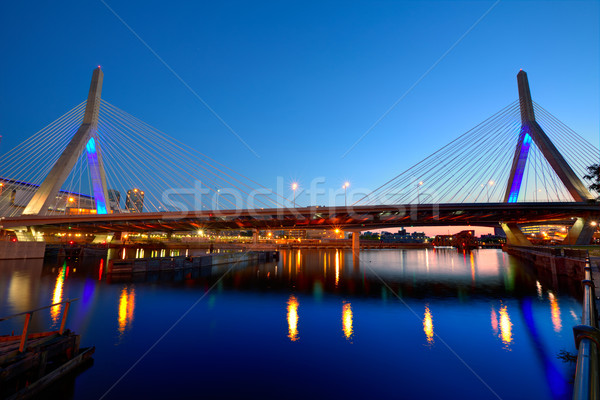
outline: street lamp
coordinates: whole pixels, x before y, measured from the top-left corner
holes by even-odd
[[[347,189],[350,185],[349,182],[346,181],[343,186],[344,190],[345,198],[345,206],[347,206]]]
[[[293,183],[292,184],[292,189],[294,194],[293,195],[293,205],[295,209],[296,207],[296,202],[295,204],[296,194],[296,189],[298,188],[298,184],[295,182]]]
[[[417,185],[417,189],[418,197],[417,195],[418,204],[420,204],[420,188],[424,183],[425,182],[421,181],[420,182],[419,181]]]

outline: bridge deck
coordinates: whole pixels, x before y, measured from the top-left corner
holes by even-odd
[[[12,230],[32,226],[47,230],[59,230],[72,229],[89,232],[117,232],[191,230],[204,229],[321,229],[333,227],[349,230],[365,230],[390,227],[409,226],[439,226],[456,225],[497,226],[499,222],[534,223],[568,222],[577,217],[600,218],[600,205],[592,202],[577,202],[564,203],[553,202],[549,203],[495,203],[396,205],[334,207],[277,208],[267,209],[218,210],[179,212],[145,213],[117,213],[101,215],[81,215],[25,216],[10,218],[3,218],[0,222],[0,229]]]

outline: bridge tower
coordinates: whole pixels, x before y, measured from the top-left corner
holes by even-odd
[[[527,75],[525,71],[521,70],[517,75],[521,117],[522,124],[503,201],[509,203],[517,203],[531,143],[535,143],[556,174],[575,201],[583,202],[595,199],[572,169],[541,127],[536,121]],[[589,244],[593,235],[594,227],[582,218],[578,218],[565,240],[565,244]],[[530,243],[515,224],[501,224],[506,233],[509,243],[526,245]]]
[[[93,72],[83,120],[81,125],[56,162],[24,210],[22,215],[46,215],[50,206],[55,204],[56,196],[84,150],[86,151],[91,180],[96,211],[99,214],[106,214],[111,212],[108,200],[108,194],[105,174],[97,131],[103,78],[103,72],[99,66]]]

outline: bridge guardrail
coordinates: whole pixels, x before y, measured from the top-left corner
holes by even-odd
[[[525,246],[509,245],[510,247],[527,249],[532,250],[536,252],[553,256],[558,257],[565,257],[579,259],[585,259],[589,256],[587,250],[575,249],[570,249],[557,247],[535,246]]]
[[[599,370],[600,356],[600,332],[598,325],[596,305],[594,295],[594,283],[592,279],[591,266],[589,255],[586,259],[585,274],[585,278],[582,282],[584,290],[581,325],[577,325],[573,329],[576,345],[578,352],[574,385],[573,399],[577,400],[600,399],[600,375]]]

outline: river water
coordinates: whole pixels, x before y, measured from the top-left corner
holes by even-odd
[[[0,261],[0,315],[5,316],[72,298],[80,298],[71,305],[67,327],[82,335],[81,346],[96,346],[93,365],[53,387],[42,399],[54,394],[66,399],[174,398],[330,398],[353,399],[357,398],[570,399],[575,365],[558,357],[564,351],[576,354],[571,327],[579,322],[581,307],[577,282],[553,282],[551,277],[540,276],[526,265],[499,250],[489,249],[462,253],[454,249],[362,251],[358,263],[349,251],[283,251],[278,262],[255,265],[242,264],[121,278],[106,277],[104,259]],[[60,306],[34,314],[30,332],[41,331],[60,325]],[[11,320],[0,323],[1,334],[21,330],[22,321]]]

